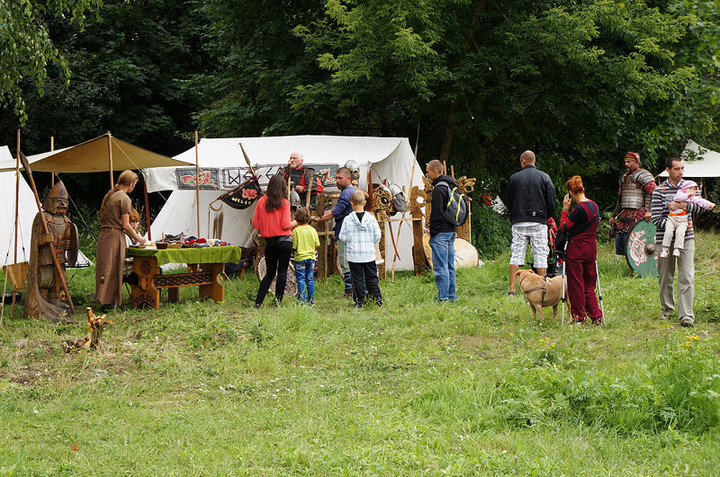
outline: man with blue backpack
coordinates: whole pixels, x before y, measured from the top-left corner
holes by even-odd
[[[456,181],[451,177],[443,174],[444,170],[442,163],[437,160],[431,160],[426,167],[426,174],[434,187],[431,202],[431,211],[428,223],[430,234],[429,244],[432,250],[432,262],[438,293],[437,300],[441,302],[455,302],[457,298],[456,292],[455,251],[456,226],[461,225],[467,220],[468,206],[466,200],[458,190]]]

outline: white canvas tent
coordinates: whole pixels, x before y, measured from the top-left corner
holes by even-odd
[[[32,223],[38,212],[33,192],[22,175],[20,175],[19,192],[18,225],[17,229],[18,233],[17,262],[15,258],[15,207],[16,175],[14,171],[0,171],[0,231],[0,262],[2,266],[29,261]],[[0,146],[0,160],[6,163],[15,161],[12,156],[7,146]],[[92,264],[81,251],[78,255],[78,266],[88,266]]]
[[[692,140],[688,140],[685,148],[681,155],[685,161],[685,168],[683,177],[687,178],[720,177],[720,153],[710,150],[699,145]],[[665,178],[668,174],[664,169],[660,176]]]
[[[292,151],[298,151],[304,155],[304,166],[325,174],[334,182],[334,170],[353,160],[359,167],[359,187],[367,191],[369,172],[374,184],[386,180],[405,188],[407,196],[412,185],[422,186],[423,169],[417,164],[407,138],[346,137],[341,136],[285,136],[250,138],[209,138],[200,140],[197,151],[200,172],[200,236],[221,239],[236,245],[250,246],[252,230],[251,222],[254,206],[244,210],[236,210],[222,204],[223,222],[221,237],[212,237],[212,219],[217,212],[209,210],[209,204],[225,191],[240,185],[248,169],[240,147],[241,143],[263,184],[282,167],[286,165]],[[188,166],[177,168],[158,168],[142,170],[149,192],[168,190],[173,191],[150,228],[153,239],[159,239],[163,233],[197,235],[197,204],[194,180],[196,151],[194,147],[174,158],[187,162]],[[399,257],[396,262],[395,270],[413,269],[411,249],[413,244],[412,229],[410,222],[403,224],[398,238],[399,222],[392,222],[386,228],[387,266],[391,266],[394,249],[390,237],[391,232],[398,246]],[[326,192],[337,192],[333,185],[326,185]],[[220,207],[222,202],[216,202],[213,207]]]

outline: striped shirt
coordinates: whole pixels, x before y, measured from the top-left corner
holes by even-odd
[[[668,219],[669,211],[668,204],[674,200],[675,195],[681,188],[685,181],[681,179],[677,185],[673,185],[667,180],[662,183],[653,191],[651,205],[652,222],[657,228],[655,241],[658,245],[663,242],[666,222]],[[686,242],[694,239],[694,228],[692,225],[692,213],[700,212],[706,210],[698,205],[689,202],[687,203],[688,221],[688,226],[685,238]]]

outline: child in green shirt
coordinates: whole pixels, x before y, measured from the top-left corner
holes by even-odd
[[[296,212],[295,219],[299,225],[293,231],[294,264],[296,273],[297,291],[298,301],[307,303],[314,304],[314,280],[315,258],[315,251],[320,245],[319,238],[316,230],[308,224],[310,220],[310,213],[308,209],[304,207],[299,207]]]

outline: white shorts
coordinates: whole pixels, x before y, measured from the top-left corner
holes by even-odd
[[[525,256],[528,243],[531,245],[535,268],[547,268],[547,260],[550,252],[547,233],[547,225],[538,223],[534,223],[529,225],[524,225],[516,224],[512,226],[512,237],[510,265],[517,265],[521,266],[525,264]]]

